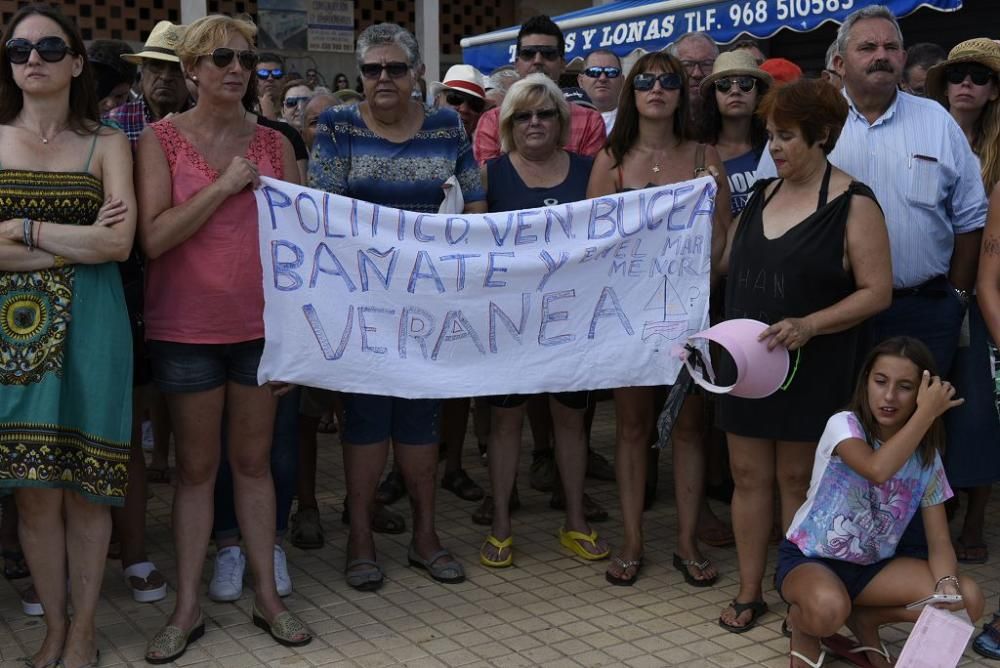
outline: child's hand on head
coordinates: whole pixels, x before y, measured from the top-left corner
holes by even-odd
[[[938,417],[950,409],[964,403],[964,399],[955,397],[956,390],[949,381],[943,381],[939,376],[931,376],[930,371],[924,370],[922,376],[917,397],[918,410],[922,409],[928,412],[934,417]]]

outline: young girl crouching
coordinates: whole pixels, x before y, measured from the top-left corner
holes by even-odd
[[[831,416],[817,448],[807,500],[796,514],[779,549],[776,587],[789,606],[788,623],[792,630],[791,666],[821,666],[826,654],[820,643],[848,625],[858,643],[822,642],[857,665],[888,666],[891,660],[877,633],[882,624],[915,621],[921,610],[907,610],[905,606],[935,593],[962,595],[962,601],[946,606],[954,611],[964,607],[974,623],[982,614],[984,602],[979,587],[967,577],[959,577],[943,504],[952,494],[939,455],[944,442],[940,415],[962,402],[951,385],[934,375],[933,357],[922,343],[909,337],[895,337],[877,346],[866,359],[849,409]],[[900,537],[919,509],[926,529],[930,558],[924,560],[895,554]]]

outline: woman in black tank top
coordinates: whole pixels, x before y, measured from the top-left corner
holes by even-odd
[[[736,598],[722,613],[718,624],[730,632],[743,633],[766,611],[761,584],[765,569],[775,480],[780,492],[782,527],[787,529],[796,510],[805,501],[816,445],[828,418],[848,402],[853,384],[857,325],[890,305],[892,284],[888,237],[883,216],[871,190],[826,161],[849,112],[844,97],[830,85],[818,80],[803,80],[768,92],[758,110],[767,121],[770,147],[780,178],[758,181],[727,245],[728,271],[725,318],[752,318],[770,325],[761,338],[771,337],[771,346],[784,346],[790,351],[792,368],[785,386],[767,398],[751,400],[722,394],[717,405],[717,423],[727,434],[735,491],[731,505],[739,565],[740,587]],[[719,377],[734,377],[731,357],[719,363]],[[806,640],[796,651],[814,658],[820,651]],[[788,620],[794,630],[797,617]]]
[[[487,163],[483,169],[483,183],[487,190],[487,204],[490,212],[538,208],[585,199],[592,159],[563,150],[570,128],[570,109],[558,87],[546,75],[536,74],[515,83],[505,97],[500,115],[501,156]],[[588,524],[584,511],[584,480],[587,463],[587,449],[584,414],[589,402],[589,391],[550,393],[548,402],[552,415],[556,460],[565,498],[566,516],[559,534],[560,544],[587,561],[604,559],[611,553],[608,545]],[[492,529],[480,552],[480,563],[493,569],[510,566],[513,560],[510,508],[514,488],[527,396],[521,395],[490,396],[492,425],[488,448],[489,467],[493,497]]]
[[[662,186],[702,176],[712,170],[719,181],[717,201],[728,202],[730,195],[723,168],[715,149],[687,139],[688,91],[685,70],[678,60],[664,52],[647,54],[637,61],[625,80],[616,121],[606,147],[596,158],[587,194],[591,198],[632,189]],[[647,474],[647,456],[655,418],[655,387],[629,387],[614,390],[617,431],[615,457],[624,528],[624,542],[605,575],[610,584],[628,586],[635,582],[642,564],[643,546],[642,515]],[[678,512],[678,546],[672,562],[691,586],[708,586],[714,583],[718,574],[714,566],[699,552],[696,533],[704,489],[705,456],[702,447],[702,397],[692,396],[687,399],[672,435]],[[730,218],[728,206],[716,207],[713,223],[713,268],[720,256]]]

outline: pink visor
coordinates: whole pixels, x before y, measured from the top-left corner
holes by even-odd
[[[705,378],[700,370],[695,369],[685,353],[684,361],[695,383],[710,392],[718,394],[730,394],[737,397],[752,399],[767,397],[777,391],[784,383],[789,370],[790,362],[787,349],[781,345],[770,351],[767,347],[767,340],[758,341],[758,337],[769,326],[764,323],[750,319],[732,319],[690,336],[688,340],[701,338],[716,342],[724,348],[734,360],[737,373],[736,383],[727,387],[716,385]]]

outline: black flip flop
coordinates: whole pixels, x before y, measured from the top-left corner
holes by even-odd
[[[718,578],[718,574],[710,578],[698,579],[689,571],[688,567],[692,566],[703,572],[712,564],[707,558],[700,562],[682,559],[678,554],[673,553],[673,564],[674,568],[681,572],[687,584],[694,587],[709,587],[715,584]]]
[[[768,612],[768,607],[766,603],[761,600],[742,603],[733,600],[730,605],[734,610],[736,618],[747,610],[751,611],[751,618],[745,625],[741,626],[732,625],[727,623],[720,617],[718,623],[720,627],[732,633],[741,634],[746,632],[757,626],[759,619]]]

